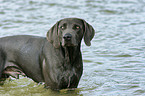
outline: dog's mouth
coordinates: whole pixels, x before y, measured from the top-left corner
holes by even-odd
[[[71,35],[73,34],[67,33],[63,36],[62,41],[62,46],[65,47],[72,47],[77,46],[77,43],[75,39],[75,36]]]
[[[70,43],[66,43],[61,45],[64,47],[73,47],[77,46],[77,45]]]
[[[65,43],[64,47],[72,47],[76,45],[72,44],[68,44],[70,43],[66,44]]]
[[[64,47],[76,47],[78,45],[76,44],[75,44],[70,41],[68,42],[62,42],[61,46],[62,45]]]

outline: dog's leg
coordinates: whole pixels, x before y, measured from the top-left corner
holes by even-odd
[[[5,62],[6,58],[6,54],[0,49],[0,85],[4,85],[3,84],[6,79],[4,78],[7,77],[2,75],[4,74],[2,74],[4,70]]]
[[[4,69],[3,74],[10,76],[12,76],[14,78],[19,79],[19,75],[26,76],[19,68],[18,70],[16,66],[8,66],[8,67]]]
[[[4,68],[6,57],[5,53],[0,49],[0,78],[1,80],[3,69],[4,71]]]

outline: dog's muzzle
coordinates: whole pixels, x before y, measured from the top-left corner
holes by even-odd
[[[69,33],[66,33],[63,37],[66,42],[69,41],[71,41],[72,37],[73,36]]]
[[[63,37],[64,41],[63,39],[63,46],[74,46],[73,41],[72,35],[70,33],[66,33]]]

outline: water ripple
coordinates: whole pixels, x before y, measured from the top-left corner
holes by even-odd
[[[144,0],[76,0],[60,0],[62,1],[56,0],[49,1],[45,0],[0,0],[0,37],[11,35],[18,35],[22,34],[33,35],[45,36],[47,31],[59,20],[66,17],[77,17],[85,19],[86,21],[94,27],[96,33],[92,43],[91,47],[86,47],[83,41],[82,46],[82,50],[84,66],[84,70],[83,75],[79,84],[79,88],[74,92],[62,92],[58,93],[50,90],[45,90],[41,85],[39,86],[29,79],[22,78],[22,79],[9,82],[2,86],[0,86],[0,94],[5,95],[20,95],[24,94],[29,95],[50,95],[54,96],[58,95],[67,96],[65,95],[74,96],[98,96],[102,95],[113,96],[127,96],[138,95],[143,96],[145,93],[145,67],[144,60],[145,56],[144,52],[145,48],[145,26],[145,4]]]

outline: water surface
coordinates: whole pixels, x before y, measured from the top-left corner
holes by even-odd
[[[48,89],[44,89],[43,85],[35,83],[30,79],[22,77],[18,80],[14,79],[8,79],[3,86],[0,86],[0,95],[5,96],[21,96],[35,96],[73,96],[100,96],[104,95],[111,96],[131,96],[135,95],[144,96],[145,94],[145,0],[60,0],[10,0],[0,0],[0,37],[12,35],[16,35],[25,34],[30,35],[45,36],[47,31],[59,20],[63,18],[74,17],[82,18],[86,20],[90,24],[94,27],[96,33],[94,38],[92,41],[92,46],[88,47],[82,42],[82,50],[84,65],[84,72],[78,87],[75,91],[67,91],[63,90],[60,92],[55,92]]]

